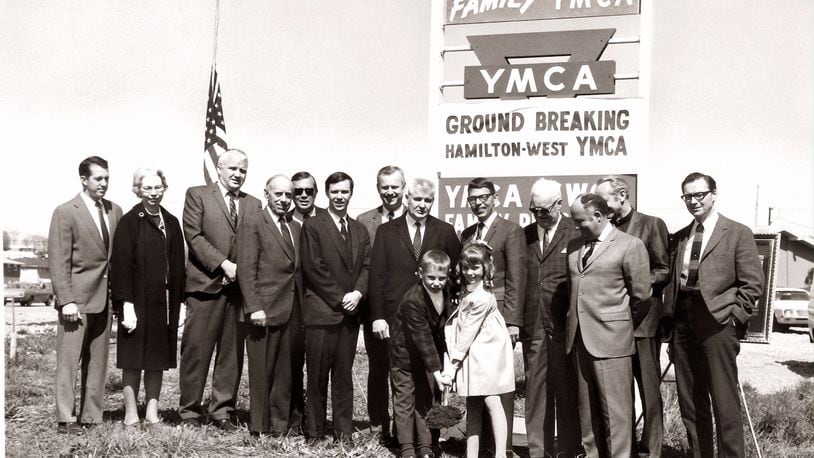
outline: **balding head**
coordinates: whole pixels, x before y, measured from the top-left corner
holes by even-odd
[[[532,187],[529,208],[538,225],[544,229],[548,229],[554,226],[558,221],[560,214],[562,201],[561,194],[561,186],[558,182],[542,178],[534,183]]]
[[[283,175],[275,175],[267,180],[266,185],[264,190],[264,194],[268,202],[268,205],[273,214],[279,217],[285,215],[291,203],[293,196],[293,185],[290,179]]]

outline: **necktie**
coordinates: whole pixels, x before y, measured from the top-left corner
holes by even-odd
[[[229,191],[228,195],[229,199],[229,207],[230,217],[232,221],[233,225],[237,226],[238,219],[238,215],[235,200],[235,195]]]
[[[289,249],[293,250],[294,246],[292,237],[286,221],[285,216],[280,216],[278,220],[280,226],[280,230],[287,245]]]
[[[105,213],[103,206],[100,200],[94,203],[98,210],[99,220],[100,220],[101,232],[106,251],[109,251],[110,237],[106,222],[104,217]]]
[[[341,218],[340,221],[340,232],[342,236],[344,241],[347,242],[348,240],[348,234],[346,225],[345,218]]]
[[[545,229],[543,236],[542,245],[542,253],[545,253],[548,248],[549,242],[548,238],[549,230],[550,229]]]
[[[698,270],[700,262],[701,249],[703,238],[704,229],[702,224],[697,224],[696,227],[690,255],[690,261],[686,286],[691,288],[696,286],[698,278]]]
[[[391,211],[389,211],[387,216],[388,222],[392,221],[394,218],[394,213]]]
[[[420,221],[415,223],[416,229],[415,234],[413,240],[413,253],[416,260],[420,260],[421,250],[421,225]]]
[[[587,263],[593,252],[597,240],[591,240],[586,248],[582,259],[582,265],[583,269],[586,267]]]
[[[477,225],[476,240],[482,240],[482,234],[484,226],[484,224],[483,222],[479,222]]]
[[[306,214],[303,214],[302,216],[303,220],[306,219],[310,218],[311,217],[310,212]]]

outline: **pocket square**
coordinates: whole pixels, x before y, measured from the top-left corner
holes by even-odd
[[[559,253],[562,254],[566,254],[567,252],[567,248],[565,248]]]

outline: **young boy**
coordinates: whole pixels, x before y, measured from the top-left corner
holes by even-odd
[[[445,351],[444,327],[450,312],[449,294],[445,290],[450,268],[450,258],[441,250],[430,250],[423,255],[419,264],[419,281],[406,292],[400,303],[394,320],[390,327],[391,377],[393,385],[394,405],[394,416],[401,457],[433,457],[433,445],[438,440],[438,430],[429,430],[424,419],[443,387],[452,383],[450,377],[442,374],[443,355]]]

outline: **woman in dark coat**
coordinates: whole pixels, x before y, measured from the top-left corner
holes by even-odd
[[[111,259],[111,288],[114,308],[118,313],[117,367],[122,369],[123,390],[125,409],[124,425],[129,426],[138,424],[137,399],[142,369],[144,373],[145,394],[147,402],[145,422],[152,424],[160,422],[158,415],[158,403],[164,370],[176,367],[177,330],[184,285],[184,241],[178,220],[159,205],[167,187],[163,172],[156,169],[141,168],[134,173],[133,192],[142,200],[119,220],[113,240]]]

